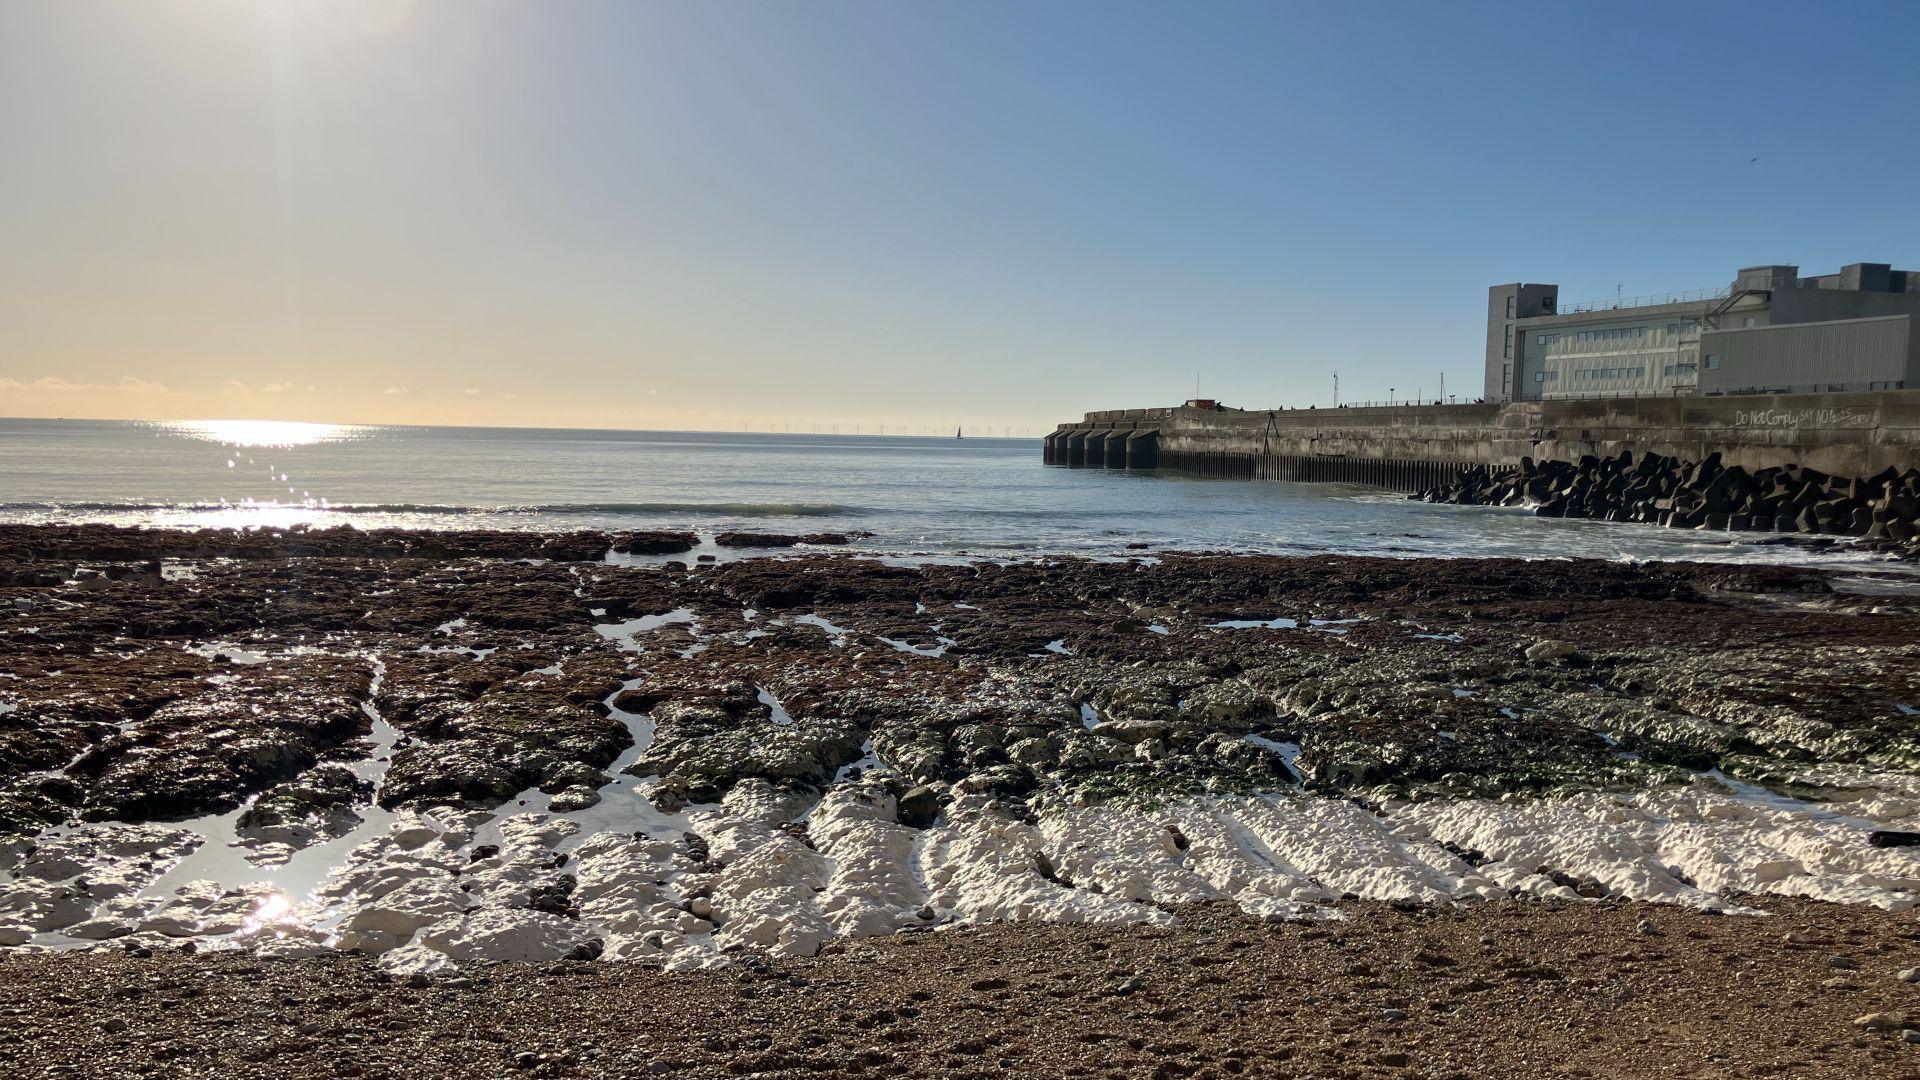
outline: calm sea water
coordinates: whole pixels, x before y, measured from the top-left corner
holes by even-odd
[[[1756,543],[1753,534],[1709,534],[1594,522],[1543,520],[1517,510],[1431,506],[1370,488],[1200,479],[1044,466],[1038,440],[315,425],[265,423],[0,420],[0,522],[94,521],[162,526],[330,525],[529,529],[748,528],[776,531],[871,531],[862,547],[885,552],[1006,556],[1036,553],[1115,554],[1136,542],[1161,547],[1398,555],[1564,557],[1864,563],[1875,559],[1848,552],[1819,556]]]

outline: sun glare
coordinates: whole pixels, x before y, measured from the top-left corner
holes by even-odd
[[[251,6],[258,17],[285,34],[329,34],[339,36],[350,34],[368,38],[389,38],[401,33],[414,21],[417,5],[416,0],[256,0]]]
[[[162,429],[184,437],[239,447],[296,447],[357,438],[362,429],[357,425],[349,425],[267,420],[191,420],[160,424]]]

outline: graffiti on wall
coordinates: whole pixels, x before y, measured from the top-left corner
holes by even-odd
[[[1879,411],[1862,411],[1849,408],[1825,409],[1771,409],[1739,410],[1736,415],[1733,426],[1765,428],[1835,428],[1852,429],[1877,427],[1879,423]]]

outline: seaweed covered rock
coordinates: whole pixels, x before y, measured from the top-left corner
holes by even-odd
[[[741,548],[783,548],[801,545],[830,546],[844,545],[865,534],[833,532],[824,532],[797,534],[739,531],[729,531],[715,534],[714,541],[719,546]]]
[[[371,722],[361,706],[371,688],[371,667],[363,658],[295,655],[265,663],[239,666],[217,685],[202,687],[124,725],[119,732],[90,748],[69,766],[68,773],[88,783],[84,818],[131,820],[172,819],[239,806],[246,796],[307,770],[343,745],[368,733]]]

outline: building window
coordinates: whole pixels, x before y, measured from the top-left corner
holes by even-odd
[[[1506,318],[1511,319],[1515,317],[1515,309],[1517,297],[1510,294],[1506,299]]]
[[[1511,391],[1511,386],[1512,364],[1503,365],[1502,384],[1502,389],[1503,393]]]
[[[1613,380],[1618,379],[1632,379],[1645,378],[1647,368],[1643,365],[1638,366],[1623,366],[1580,370],[1575,372],[1575,379]]]
[[[1755,324],[1755,318],[1751,316],[1743,317],[1741,326],[1744,328],[1752,328]]]
[[[1541,303],[1541,313],[1550,315],[1554,313],[1556,300],[1555,296],[1547,296],[1542,298]]]
[[[1636,340],[1644,338],[1649,334],[1649,327],[1628,327],[1574,332],[1574,336],[1577,341],[1605,341]]]
[[[1705,358],[1706,367],[1711,370],[1717,370],[1720,366],[1720,357],[1716,354],[1708,354]]]

